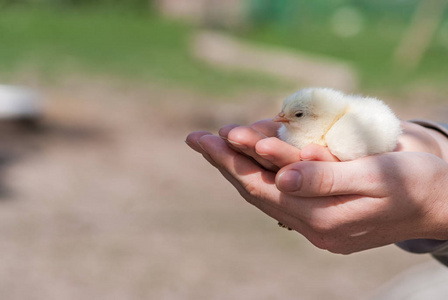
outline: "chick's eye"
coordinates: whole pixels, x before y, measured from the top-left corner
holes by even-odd
[[[299,118],[303,116],[303,112],[298,112],[295,114],[296,115],[294,116]]]

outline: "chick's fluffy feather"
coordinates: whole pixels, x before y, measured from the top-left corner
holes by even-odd
[[[389,108],[381,101],[374,98],[347,95],[331,89],[323,88],[309,88],[301,90],[286,98],[282,107],[282,115],[286,120],[278,133],[279,138],[301,149],[311,143],[327,146],[331,153],[343,161],[352,160],[363,156],[392,151],[396,148],[398,137],[401,133],[400,122]]]

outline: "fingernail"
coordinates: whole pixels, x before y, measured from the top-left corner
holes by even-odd
[[[297,191],[301,188],[302,182],[302,175],[297,171],[293,170],[289,170],[280,174],[277,179],[277,185],[280,190],[286,192],[293,192]]]
[[[243,150],[248,148],[248,147],[240,143],[233,141],[229,139],[227,140],[235,147],[240,149],[244,149]]]
[[[197,142],[197,143],[204,152],[207,153],[206,149],[204,147],[201,143],[199,139]]]

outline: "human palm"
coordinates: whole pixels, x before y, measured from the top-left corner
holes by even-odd
[[[264,119],[248,127],[231,125],[220,128],[219,137],[206,132],[194,132],[188,136],[187,143],[213,164],[247,201],[275,219],[302,234],[316,246],[337,253],[350,253],[415,238],[448,239],[448,204],[444,198],[447,191],[448,165],[445,160],[448,154],[445,138],[436,132],[408,122],[403,122],[403,133],[395,152],[365,157],[353,161],[339,162],[324,146],[310,145],[300,150],[283,142],[276,138],[277,124]]]

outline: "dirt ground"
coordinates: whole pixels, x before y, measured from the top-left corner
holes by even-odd
[[[0,155],[0,297],[7,300],[149,299],[167,300],[176,299],[296,299],[311,300],[326,299],[343,300],[360,299],[408,267],[430,260],[429,256],[409,254],[391,246],[346,256],[335,255],[315,248],[300,235],[278,228],[276,223],[246,203],[214,169],[183,143],[188,131],[200,129],[215,129],[227,123],[248,122],[275,114],[278,102],[256,93],[240,96],[229,104],[222,102],[212,105],[205,96],[193,92],[106,82],[68,81],[55,87],[44,84],[32,83],[46,98],[46,117],[38,131],[4,129]],[[442,119],[448,111],[447,106],[407,105],[406,110],[397,101],[392,105],[406,118],[435,116]]]

